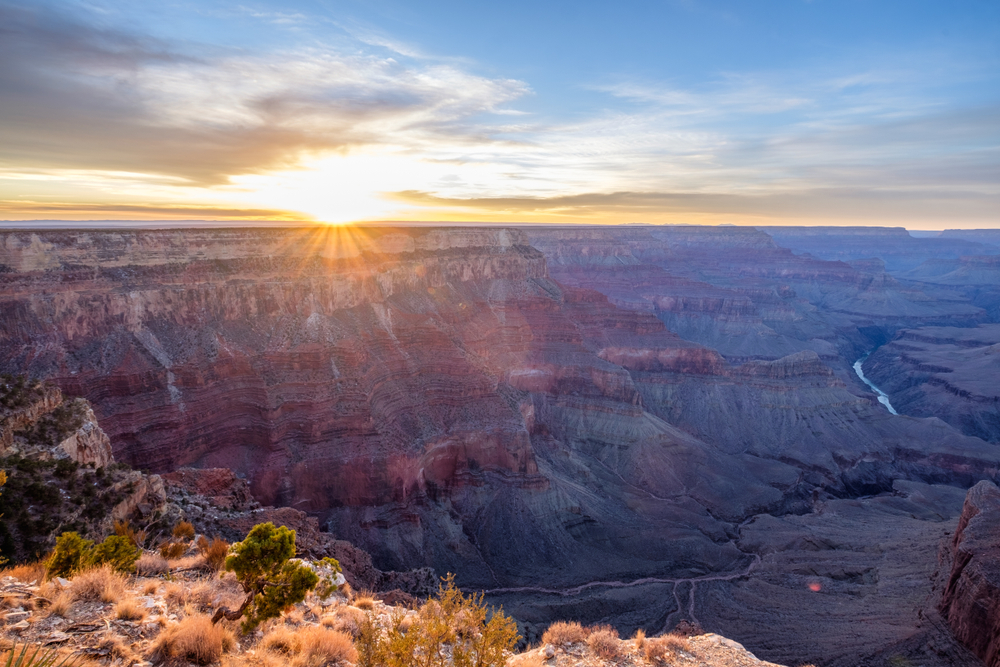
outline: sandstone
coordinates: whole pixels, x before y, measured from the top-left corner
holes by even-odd
[[[982,481],[969,491],[951,543],[950,554],[951,569],[940,602],[940,611],[957,637],[989,667],[1000,665],[1000,488],[990,482]]]

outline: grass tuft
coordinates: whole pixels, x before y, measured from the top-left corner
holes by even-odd
[[[558,621],[549,626],[542,637],[542,642],[557,645],[562,645],[582,642],[586,640],[587,634],[579,622],[572,621]]]
[[[608,627],[601,627],[591,632],[587,639],[587,643],[589,647],[595,654],[604,659],[609,660],[618,658],[620,654],[620,642],[617,631]]]
[[[213,625],[207,615],[192,615],[162,631],[150,648],[149,658],[152,663],[160,663],[170,659],[181,659],[200,665],[207,665],[219,661],[224,651],[229,650],[235,645],[235,638],[229,630],[220,625]]]
[[[76,600],[93,601],[99,600],[106,603],[117,603],[125,593],[126,581],[122,575],[114,571],[109,564],[90,569],[77,574],[72,580],[70,590]]]

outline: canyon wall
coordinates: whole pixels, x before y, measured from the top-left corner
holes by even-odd
[[[940,603],[940,610],[957,637],[989,667],[1000,665],[1000,487],[983,480],[968,492],[956,531],[950,545],[951,570]]]
[[[535,630],[558,615],[657,631],[686,619],[704,618],[782,662],[817,660],[844,642],[841,630],[804,636],[787,617],[786,643],[767,643],[767,624],[744,625],[722,613],[726,595],[767,604],[755,572],[786,571],[788,554],[803,547],[798,536],[777,544],[752,536],[773,517],[808,517],[815,525],[788,531],[822,531],[834,518],[819,509],[873,495],[909,499],[920,525],[897,522],[895,535],[920,534],[926,542],[955,511],[953,494],[933,489],[997,477],[994,448],[937,420],[890,416],[849,370],[856,357],[901,327],[941,320],[980,323],[986,312],[962,297],[900,283],[875,262],[852,264],[795,255],[761,231],[745,228],[529,229],[347,228],[3,233],[0,242],[0,369],[29,372],[90,401],[120,461],[164,474],[181,467],[227,468],[246,481],[257,501],[306,512],[337,536],[362,546],[383,570],[428,566],[458,573],[461,585],[486,589]],[[917,585],[886,599],[886,631],[861,633],[849,655],[905,639],[915,632]],[[898,511],[896,500],[853,510],[841,529],[848,533]],[[850,543],[857,556],[861,579],[876,577],[885,558]],[[817,577],[840,577],[828,563],[816,563]],[[637,580],[665,594],[645,597]],[[930,549],[914,552],[922,573]],[[831,588],[846,601],[858,590]]]

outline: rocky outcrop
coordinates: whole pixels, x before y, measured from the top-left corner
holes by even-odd
[[[989,667],[1000,665],[1000,488],[991,482],[983,481],[969,490],[951,545],[951,570],[939,604],[941,612],[956,636]]]
[[[89,403],[84,398],[64,401],[62,393],[56,386],[36,381],[29,381],[24,377],[9,377],[0,382],[0,442],[0,455],[25,455],[44,458],[68,458],[78,464],[101,468],[114,462],[109,438],[97,423],[96,417]]]

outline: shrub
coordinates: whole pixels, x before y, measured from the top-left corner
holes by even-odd
[[[84,539],[76,532],[65,532],[58,538],[52,556],[45,562],[49,577],[69,577],[89,567],[107,564],[116,571],[126,573],[135,571],[135,564],[140,555],[140,551],[129,538],[116,535],[109,536],[101,543],[95,546],[92,541]]]
[[[210,541],[203,536],[199,536],[196,544],[199,552],[204,559],[207,567],[211,570],[218,571],[224,567],[226,557],[229,551],[229,543],[219,537],[215,537]]]
[[[557,645],[577,643],[585,641],[587,635],[580,623],[573,621],[568,622],[564,621],[558,621],[549,626],[542,637],[542,642]]]
[[[93,546],[93,542],[82,538],[77,532],[66,532],[58,537],[55,548],[51,556],[46,562],[46,566],[49,577],[70,577],[85,567],[89,560],[90,552]]]
[[[151,647],[149,658],[153,663],[160,663],[170,658],[181,659],[201,665],[207,665],[218,661],[224,651],[232,649],[235,644],[235,639],[230,631],[221,626],[213,624],[206,615],[192,615],[161,632]]]
[[[98,600],[108,603],[116,602],[124,595],[126,587],[125,579],[108,564],[84,571],[73,579],[70,590],[76,599],[89,601]]]
[[[147,533],[143,530],[136,530],[132,527],[127,520],[121,521],[115,520],[113,524],[113,528],[116,535],[128,538],[136,547],[141,548],[145,542]]]
[[[634,635],[633,640],[636,650],[643,651],[645,645],[646,637],[645,630],[641,628],[636,630]]]
[[[320,579],[310,568],[291,560],[295,552],[295,532],[283,526],[276,527],[271,522],[256,525],[242,542],[233,544],[225,561],[225,569],[234,573],[239,584],[247,596],[240,608],[236,612],[220,606],[213,617],[213,623],[224,618],[235,620],[243,616],[242,630],[248,633],[266,619],[277,617],[286,609],[305,599],[307,593],[315,587]]]
[[[458,667],[491,667],[503,665],[509,652],[518,639],[515,623],[500,610],[493,610],[492,616],[485,605],[482,594],[466,596],[454,585],[454,576],[449,574],[439,588],[437,599],[427,601],[414,616],[398,609],[392,613],[388,628],[383,634],[369,613],[359,629],[357,643],[359,667],[369,667],[385,665],[392,667],[406,667],[417,664],[429,667],[448,664]],[[403,625],[412,623],[407,632]]]
[[[178,540],[187,540],[189,541],[193,539],[195,535],[195,530],[193,524],[182,520],[175,525],[172,531],[173,537]]]
[[[183,543],[179,542],[167,541],[160,545],[159,552],[164,559],[177,559],[183,556],[186,552],[188,547]]]
[[[587,639],[587,643],[590,649],[597,655],[605,660],[616,659],[619,655],[619,638],[617,632],[609,628],[600,628],[591,633]]]
[[[104,541],[93,548],[91,558],[91,562],[96,565],[103,564],[109,565],[115,570],[122,573],[133,573],[136,569],[136,561],[140,558],[141,551],[130,538],[118,535],[110,535]]]

